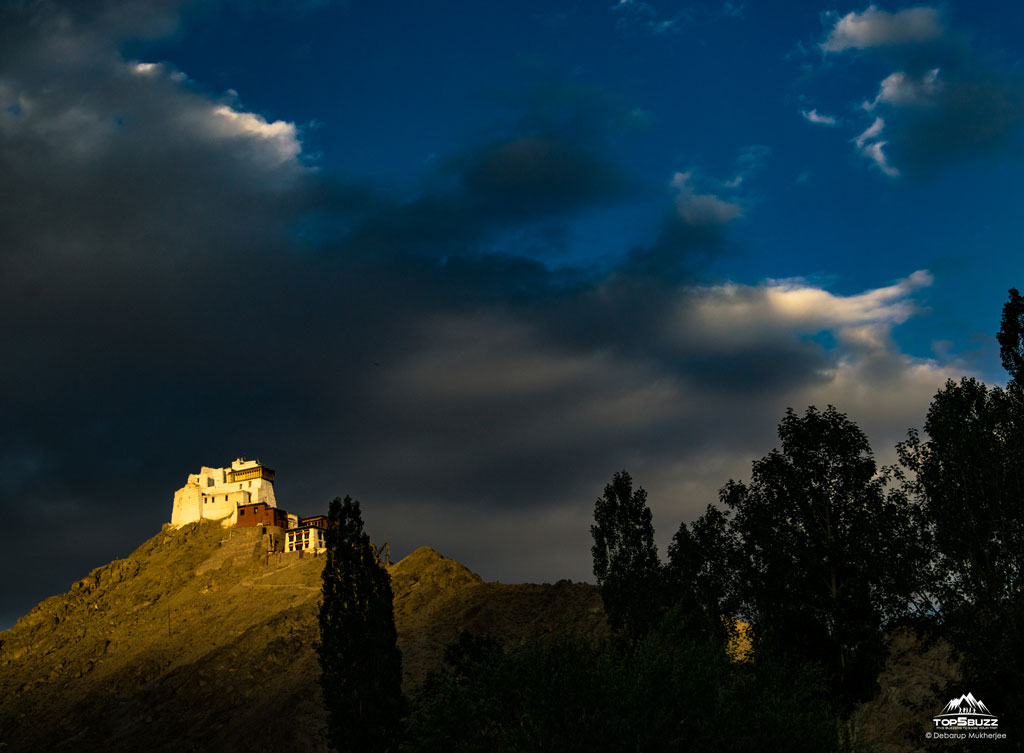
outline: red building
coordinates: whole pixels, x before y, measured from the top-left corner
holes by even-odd
[[[283,509],[268,506],[266,502],[261,502],[243,505],[239,505],[236,523],[237,527],[249,527],[259,525],[269,525],[278,526],[286,529],[288,525],[287,513]]]

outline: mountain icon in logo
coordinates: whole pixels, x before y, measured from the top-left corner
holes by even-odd
[[[969,692],[957,698],[951,699],[939,714],[932,717],[936,728],[976,730],[980,727],[990,731],[998,728],[998,719],[987,707],[982,701],[974,697],[973,693]]]
[[[990,716],[992,715],[991,711],[987,708],[983,702],[975,698],[971,692],[969,692],[957,698],[951,699],[942,711],[940,715],[951,715],[976,714]]]

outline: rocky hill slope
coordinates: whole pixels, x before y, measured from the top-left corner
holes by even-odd
[[[323,557],[267,554],[257,529],[225,529],[210,523],[163,530],[127,557],[93,571],[65,593],[45,600],[0,637],[0,751],[206,751],[210,750],[321,751],[323,722],[313,645],[317,635],[316,617]],[[513,585],[486,582],[460,564],[423,547],[390,568],[407,689],[439,663],[443,649],[462,629],[499,635],[510,641],[573,630],[594,637],[606,632],[599,593],[587,584]]]
[[[65,593],[45,600],[0,637],[0,753],[31,751],[185,752],[190,751],[325,751],[321,736],[323,721],[314,648],[322,557],[270,554],[257,529],[228,529],[209,523],[163,530],[127,557],[93,571]],[[463,629],[500,636],[508,642],[572,632],[595,638],[608,635],[599,593],[587,584],[515,585],[486,582],[460,564],[424,546],[389,568],[395,597],[395,611],[407,691],[440,663],[443,650]],[[945,703],[932,689],[954,675],[947,653],[941,645],[923,650],[908,636],[895,637],[891,662],[880,678],[882,693],[859,711],[861,736],[875,739],[878,753],[895,753],[921,749],[905,731],[928,721],[932,705]]]

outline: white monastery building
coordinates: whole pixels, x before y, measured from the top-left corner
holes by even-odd
[[[326,549],[327,516],[321,515],[305,518],[289,513],[277,506],[273,487],[275,472],[257,460],[238,458],[227,468],[202,467],[199,473],[189,475],[186,485],[174,493],[171,521],[171,526],[178,527],[204,520],[218,520],[223,527],[256,528],[260,534],[268,536],[268,551],[285,552],[311,552],[316,554]]]
[[[250,460],[239,458],[232,462],[231,468],[216,468],[202,467],[199,473],[189,475],[186,485],[174,493],[171,524],[176,527],[206,519],[220,520],[225,527],[236,524],[238,520],[238,511],[241,506],[259,503],[271,508],[277,507],[273,489],[274,471],[262,465],[259,460]]]

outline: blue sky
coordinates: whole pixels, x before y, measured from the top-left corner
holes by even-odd
[[[709,277],[754,283],[770,278],[805,277],[847,294],[882,285],[922,268],[932,270],[936,280],[918,298],[934,310],[893,334],[906,352],[928,357],[934,340],[952,341],[953,352],[976,350],[972,335],[992,333],[993,316],[1019,268],[1017,202],[1020,47],[1010,30],[1019,28],[1024,10],[1003,4],[842,7],[813,3],[648,3],[633,0],[611,4],[496,3],[490,4],[236,3],[186,5],[175,33],[155,40],[125,40],[125,57],[166,62],[214,97],[232,89],[244,109],[296,125],[307,165],[405,196],[445,179],[449,163],[469,146],[508,136],[528,117],[560,119],[565,128],[584,127],[605,158],[635,183],[631,197],[559,220],[559,243],[538,255],[548,264],[608,268],[634,245],[649,240],[660,212],[672,201],[672,176],[689,172],[694,189],[740,205],[743,214],[729,229],[729,249],[704,271]],[[902,168],[897,155],[887,157],[900,175],[889,176],[856,147],[856,138],[876,120],[941,119],[938,106],[902,107],[881,103],[867,110],[888,75],[904,72],[909,79],[933,70],[948,92],[961,82],[996,88],[1016,115],[992,137],[967,146],[956,131]],[[865,28],[866,39],[827,42],[844,18]],[[975,367],[998,380],[998,362],[990,347]],[[871,38],[871,24],[892,26],[894,38]],[[502,249],[522,239],[496,239]],[[914,37],[915,18],[926,27]],[[900,23],[911,29],[900,39]]]
[[[923,421],[930,399],[946,379],[968,375],[1003,382],[994,335],[1008,287],[1021,284],[1019,193],[1024,92],[1019,34],[1024,7],[999,3],[837,5],[807,2],[408,3],[139,0],[0,2],[0,306],[7,348],[0,432],[0,499],[18,543],[4,557],[36,557],[26,534],[43,520],[61,549],[4,596],[0,627],[89,570],[127,552],[169,518],[171,495],[199,465],[224,466],[241,453],[260,457],[278,471],[278,499],[287,509],[312,515],[346,492],[363,500],[370,531],[399,554],[428,543],[493,579],[589,578],[588,526],[594,500],[614,471],[626,467],[649,492],[661,544],[771,448],[784,409],[834,403],[867,430],[880,462],[894,461],[894,443]]]

